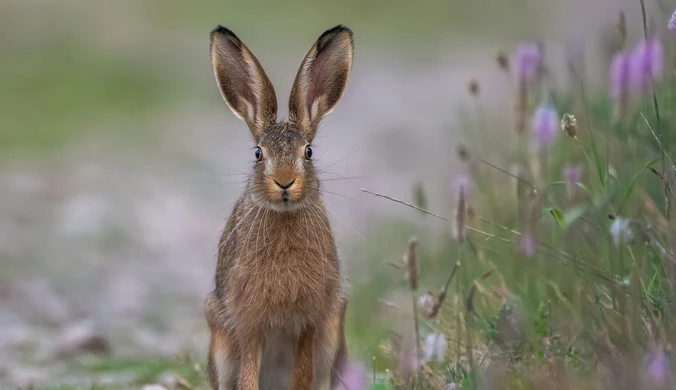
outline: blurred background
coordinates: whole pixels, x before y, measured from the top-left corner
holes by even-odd
[[[218,236],[251,166],[251,140],[247,129],[226,107],[215,84],[208,52],[208,32],[219,23],[233,30],[257,56],[275,86],[284,117],[292,80],[304,54],[323,31],[339,23],[353,28],[356,49],[352,75],[346,94],[334,112],[323,122],[315,151],[327,191],[326,203],[353,286],[348,337],[354,357],[369,361],[386,329],[375,303],[387,287],[387,279],[370,277],[370,270],[405,250],[408,230],[388,224],[391,236],[382,227],[393,215],[404,220],[420,217],[411,210],[361,192],[362,187],[411,201],[411,187],[419,181],[426,187],[429,208],[448,215],[452,176],[457,169],[454,148],[464,137],[465,112],[472,107],[467,84],[478,81],[486,136],[481,154],[500,166],[502,145],[511,128],[511,83],[494,61],[499,50],[510,54],[517,43],[533,39],[545,42],[555,81],[564,89],[568,79],[563,59],[575,50],[582,52],[591,95],[604,90],[618,12],[625,10],[631,37],[642,33],[638,0],[488,0],[368,1],[312,2],[308,1],[144,0],[93,1],[1,0],[0,13],[0,388],[37,384],[122,383],[156,377],[179,356],[203,365],[208,337],[202,309],[203,299],[212,286]],[[660,23],[668,6],[649,0],[648,5]],[[107,359],[77,360],[84,352],[107,354]]]

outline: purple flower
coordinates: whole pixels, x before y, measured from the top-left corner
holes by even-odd
[[[543,149],[548,148],[557,135],[559,128],[559,116],[556,110],[551,105],[544,103],[537,108],[531,120],[531,127],[534,146],[538,149]]]
[[[583,165],[575,165],[573,166],[568,166],[563,169],[563,173],[564,179],[568,184],[568,191],[570,196],[574,195],[577,189],[577,183],[581,182],[583,171]]]
[[[521,83],[521,81],[529,83],[533,81],[540,71],[542,60],[542,53],[541,46],[537,43],[523,43],[517,48],[516,57],[516,65],[517,78]]]
[[[669,369],[669,359],[663,350],[657,352],[648,356],[647,360],[646,373],[647,378],[654,384],[664,384],[668,383]]]
[[[443,362],[445,357],[446,351],[448,346],[448,342],[446,338],[443,334],[439,333],[431,333],[426,336],[424,345],[423,354],[424,354],[423,359],[425,361],[432,361],[435,357],[436,361]]]
[[[456,198],[461,196],[466,197],[470,188],[471,180],[470,175],[463,173],[455,177],[453,181],[453,188]]]
[[[663,70],[663,48],[661,42],[656,38],[650,38],[650,39],[642,41],[632,50],[631,57],[630,73],[631,85],[634,90],[638,92],[646,92],[650,87],[653,81],[658,80]]]
[[[629,86],[630,62],[630,56],[619,51],[613,58],[611,65],[611,86],[610,88],[611,96],[617,101],[625,98],[628,92]]]
[[[338,386],[335,390],[366,390],[366,372],[363,364],[358,363],[354,362],[349,362],[342,371]]]
[[[582,176],[583,170],[583,166],[579,165],[574,165],[576,166],[569,166],[564,168],[564,177],[566,181],[572,184],[574,184],[578,182],[580,182]]]
[[[668,29],[671,31],[675,34],[676,34],[676,10],[675,10],[672,15],[668,23]]]
[[[526,233],[521,237],[520,244],[520,249],[526,257],[533,257],[536,252],[536,248],[535,241],[531,233]]]

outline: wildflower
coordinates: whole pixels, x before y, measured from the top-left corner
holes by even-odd
[[[418,300],[418,305],[421,311],[425,317],[430,318],[434,317],[439,309],[435,309],[437,305],[437,297],[430,293],[431,292],[427,292],[420,296]]]
[[[457,384],[454,382],[452,382],[448,384],[444,387],[444,390],[457,390]]]
[[[421,309],[423,312],[427,312],[434,305],[435,299],[434,295],[430,292],[426,292],[426,293],[420,296],[418,300],[418,305]]]
[[[516,57],[517,68],[516,69],[518,82],[530,83],[534,81],[540,72],[542,63],[542,53],[541,46],[537,43],[525,43],[518,47]]]
[[[581,165],[576,165],[572,166],[568,166],[563,169],[563,173],[564,179],[568,184],[568,188],[569,196],[572,198],[576,191],[577,187],[577,183],[578,183],[582,180],[583,166]]]
[[[340,380],[338,385],[337,390],[366,390],[366,373],[365,369],[363,365],[359,363],[348,362],[342,371],[340,376]]]
[[[675,9],[668,23],[668,26],[667,26],[669,30],[676,34],[676,11]]]
[[[632,224],[630,220],[622,218],[616,217],[615,218],[610,228],[610,233],[614,243],[618,246],[628,243],[634,239],[634,233]]]
[[[550,146],[558,133],[559,121],[559,117],[554,107],[546,103],[542,103],[536,110],[531,120],[531,129],[532,131],[533,143],[538,150],[545,149]]]
[[[670,366],[669,358],[663,350],[659,350],[658,352],[652,354],[647,357],[647,364],[645,374],[647,379],[654,385],[664,385],[669,383],[669,364]]]
[[[523,254],[527,257],[533,257],[536,252],[536,248],[535,241],[531,233],[526,233],[521,237],[520,244],[520,249]]]
[[[631,57],[627,54],[621,52],[614,55],[611,65],[610,88],[611,97],[613,98],[615,107],[615,119],[618,120],[622,119],[626,113],[628,101],[629,88],[630,62]]]
[[[433,358],[436,358],[436,361],[443,362],[445,357],[446,350],[448,346],[448,342],[446,338],[443,334],[437,333],[431,333],[426,336],[425,341],[424,347],[423,356],[424,361],[432,361]]]
[[[571,114],[566,113],[563,116],[560,123],[561,130],[565,132],[569,136],[574,139],[577,139],[576,135],[577,131],[577,121],[576,117]]]
[[[660,78],[663,68],[663,48],[661,42],[656,38],[650,38],[639,43],[634,49],[631,54],[630,75],[631,85],[634,90],[643,93],[647,92],[653,82]]]
[[[408,249],[406,257],[406,261],[408,269],[408,278],[411,290],[416,292],[417,288],[417,284],[418,274],[417,270],[418,266],[417,257],[418,257],[417,250],[418,243],[416,238],[412,237],[409,242]]]
[[[455,212],[452,234],[454,238],[461,242],[465,240],[466,236],[466,229],[465,225],[466,217],[466,200],[470,182],[469,176],[465,175],[460,175],[455,180],[454,184],[456,196],[455,197],[456,203]]]

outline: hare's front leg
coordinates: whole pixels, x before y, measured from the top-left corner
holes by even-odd
[[[237,343],[239,354],[239,368],[238,372],[239,376],[237,390],[259,390],[259,376],[261,367],[262,355],[262,334],[258,331],[247,330],[242,334],[237,334]]]
[[[210,332],[210,339],[207,366],[208,377],[212,390],[233,390],[236,376],[237,359],[232,336],[228,332],[225,328],[225,320],[220,302],[214,293],[210,293],[205,300],[205,312]]]
[[[316,330],[314,326],[310,326],[301,332],[295,351],[295,360],[290,389],[293,390],[308,390],[312,388],[313,377],[313,349],[315,341]]]
[[[315,367],[313,385],[312,390],[328,390],[333,388],[341,382],[340,371],[346,358],[346,351],[344,335],[344,310],[329,317],[318,334],[315,346],[314,359]]]
[[[207,364],[208,375],[212,390],[233,390],[236,376],[236,354],[233,347],[231,338],[225,332],[212,330]]]

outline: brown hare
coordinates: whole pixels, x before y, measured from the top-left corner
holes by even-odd
[[[230,110],[247,124],[255,141],[253,170],[243,193],[236,203],[220,239],[214,289],[205,300],[205,313],[211,333],[208,361],[208,374],[212,388],[245,390],[264,389],[333,389],[340,384],[340,371],[347,358],[344,334],[344,321],[347,302],[342,269],[321,195],[320,181],[313,163],[312,142],[321,119],[332,111],[345,90],[353,58],[352,31],[341,25],[323,32],[302,61],[291,91],[289,121],[278,121],[275,91],[257,59],[235,34],[220,25],[211,32],[211,56],[217,84]]]

